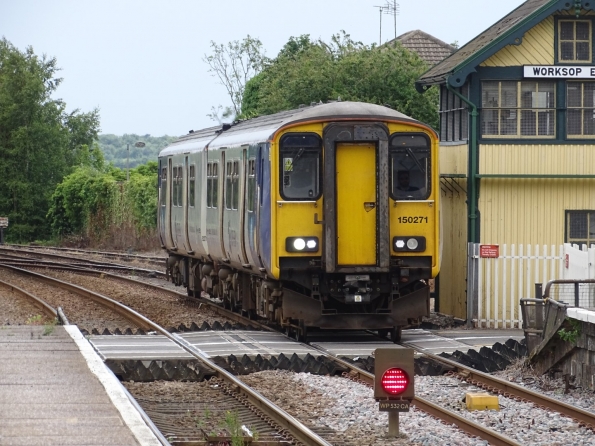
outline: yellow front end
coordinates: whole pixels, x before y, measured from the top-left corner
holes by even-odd
[[[398,124],[388,126],[392,134],[405,132],[422,133],[428,137],[431,144],[431,158],[430,195],[422,200],[410,199],[391,199],[389,210],[390,233],[391,243],[391,256],[409,257],[414,256],[432,256],[432,279],[438,274],[440,266],[440,183],[438,165],[438,142],[435,134],[431,131],[414,126]],[[424,251],[416,252],[397,252],[393,243],[394,237],[408,237],[424,237],[426,245]]]
[[[296,126],[279,133],[271,145],[271,199],[273,208],[271,213],[272,217],[272,253],[273,263],[271,272],[275,278],[280,278],[280,257],[305,257],[320,256],[323,236],[323,226],[320,222],[323,218],[323,197],[309,197],[305,196],[295,200],[289,200],[281,195],[281,181],[283,171],[291,168],[287,162],[282,163],[282,156],[279,150],[280,142],[284,135],[291,134],[305,134],[322,136],[323,123]],[[292,237],[316,238],[318,242],[316,251],[296,252],[289,252],[286,248],[287,239]]]

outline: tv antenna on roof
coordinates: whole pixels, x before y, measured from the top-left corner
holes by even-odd
[[[399,15],[400,9],[400,5],[395,1],[397,0],[391,0],[393,1],[387,0],[385,7],[384,5],[385,14],[393,15],[394,21],[394,36],[396,40],[397,34],[397,29],[396,25],[397,21],[397,15]]]
[[[399,15],[399,11],[400,5],[394,0],[391,1],[387,0],[386,4],[382,6],[373,6],[379,8],[380,18],[380,32],[379,45],[382,45],[382,14],[393,15],[394,19],[394,28],[395,38],[397,37],[396,28],[396,16]]]

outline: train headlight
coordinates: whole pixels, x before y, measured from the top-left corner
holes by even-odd
[[[416,250],[419,245],[418,241],[414,238],[411,238],[407,240],[407,248],[411,250]]]
[[[414,236],[412,237],[393,237],[393,247],[394,251],[405,252],[420,252],[425,251],[426,247],[426,241],[425,237]]]
[[[298,238],[293,241],[293,247],[298,251],[302,251],[306,246],[306,242],[305,240],[301,238]]]
[[[318,252],[318,237],[287,237],[286,240],[286,251],[291,252]]]

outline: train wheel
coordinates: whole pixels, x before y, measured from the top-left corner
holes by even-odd
[[[293,339],[297,336],[293,327],[288,325],[288,326],[285,327],[285,333],[288,338]]]
[[[402,327],[398,326],[400,327],[394,327],[391,331],[391,342],[396,343],[397,343],[401,342],[402,334]]]
[[[308,327],[304,325],[303,321],[299,321],[299,329],[296,330],[296,339],[298,342],[307,343],[308,333]]]

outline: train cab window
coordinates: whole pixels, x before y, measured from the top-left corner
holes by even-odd
[[[319,136],[315,134],[287,134],[281,138],[280,149],[280,168],[281,176],[280,180],[281,188],[281,196],[287,200],[315,200],[319,198],[321,193],[321,165],[322,161],[321,146],[321,140]]]
[[[190,207],[194,207],[195,205],[195,166],[194,164],[189,166],[189,181],[188,202],[188,206]]]
[[[218,163],[211,162],[207,164],[207,207],[212,208],[216,208],[218,199]]]
[[[255,207],[255,186],[256,182],[255,169],[255,159],[249,159],[247,167],[247,194],[246,199],[248,212],[253,212]]]
[[[391,198],[398,200],[423,200],[429,197],[431,190],[431,158],[430,141],[425,135],[415,134],[397,134],[391,138],[389,151],[390,155],[391,189]]]
[[[166,203],[167,179],[167,168],[165,167],[161,169],[161,176],[160,189],[161,187],[160,196],[160,205],[165,207]]]

